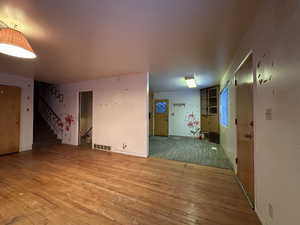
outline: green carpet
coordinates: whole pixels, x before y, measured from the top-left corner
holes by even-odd
[[[223,150],[220,145],[208,142],[209,141],[196,139],[185,137],[159,137],[155,136],[150,138],[150,157],[181,161],[191,163],[228,169],[233,169]]]

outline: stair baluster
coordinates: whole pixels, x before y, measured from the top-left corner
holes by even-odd
[[[48,104],[41,96],[39,99],[39,113],[48,124],[57,136],[61,141],[63,139],[64,127],[63,121],[60,118],[53,110]]]

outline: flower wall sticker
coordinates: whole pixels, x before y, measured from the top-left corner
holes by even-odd
[[[199,124],[200,126],[200,121],[198,120],[197,119],[194,114],[195,113],[192,113],[188,115],[187,126],[189,127],[190,131],[192,134],[193,135],[195,136],[200,130]]]
[[[60,127],[62,130],[63,126],[64,126],[62,121],[61,120],[57,120],[57,124],[59,128]]]
[[[259,85],[264,85],[272,81],[273,71],[274,73],[274,68],[275,64],[273,59],[272,61],[271,54],[268,52],[264,54],[263,55],[259,61],[258,59],[257,68],[257,80]]]
[[[74,119],[72,115],[70,114],[68,114],[65,118],[65,124],[66,122],[65,129],[67,131],[69,131],[71,126],[74,122]]]

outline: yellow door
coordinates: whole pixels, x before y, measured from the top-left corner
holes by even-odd
[[[238,177],[246,192],[250,200],[254,203],[254,142],[253,137],[254,133],[253,128],[253,65],[252,56],[250,56],[245,62],[236,74],[236,78],[237,114],[237,145],[238,149],[237,154],[237,173]]]
[[[21,100],[20,102],[21,91],[19,87],[6,86],[0,85],[0,109],[1,107],[0,114],[0,155],[10,153],[19,152],[20,132],[20,106]]]
[[[155,120],[154,131],[154,135],[159,136],[168,136],[169,118],[169,101],[167,100],[155,100],[155,106],[154,104],[155,114]]]

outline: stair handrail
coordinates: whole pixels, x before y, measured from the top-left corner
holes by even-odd
[[[84,138],[92,131],[93,127],[91,127],[82,135],[80,136],[83,138]]]
[[[48,86],[48,90],[51,95],[55,97],[55,99],[59,99],[59,103],[63,103],[64,99],[64,95],[61,93],[60,93],[59,89],[54,85],[52,84]]]
[[[39,111],[41,115],[55,133],[57,135],[58,139],[62,139],[64,130],[63,127],[64,127],[63,120],[58,116],[47,102],[42,96],[39,96],[40,103],[39,106]]]

